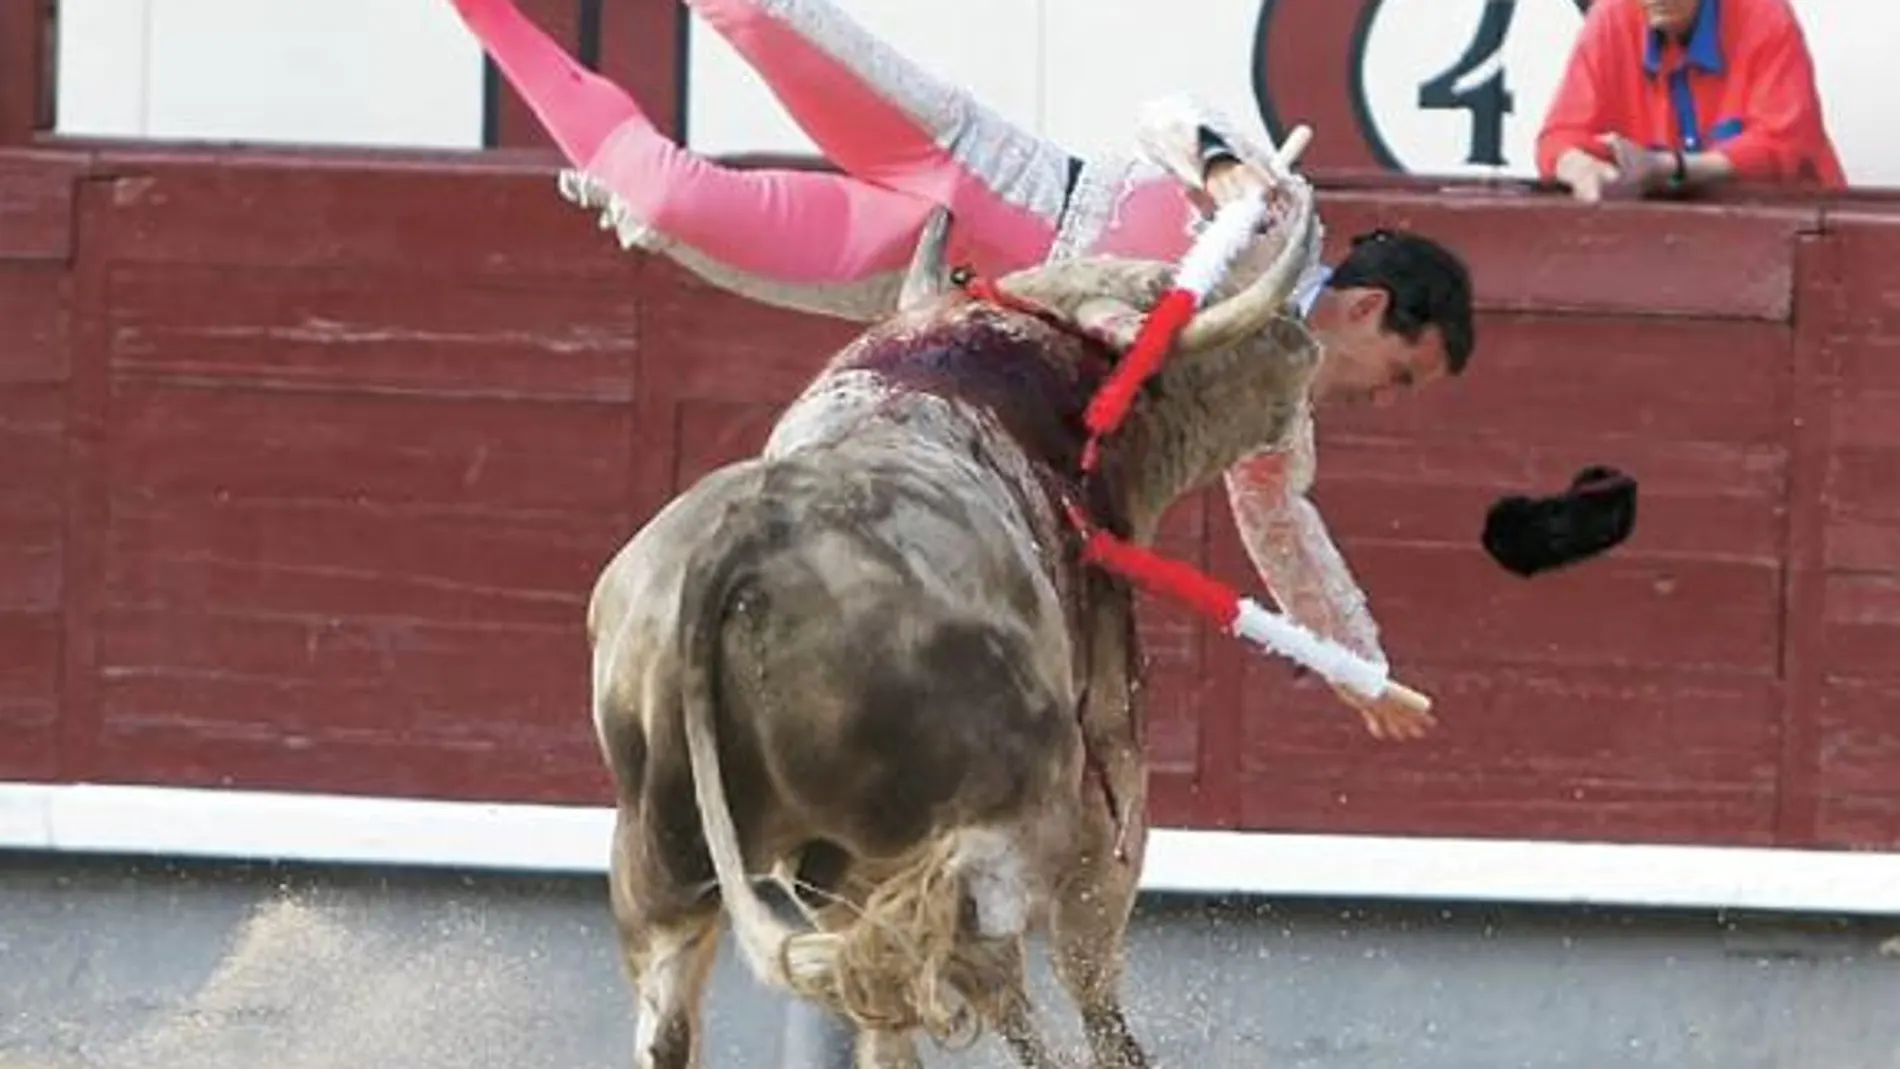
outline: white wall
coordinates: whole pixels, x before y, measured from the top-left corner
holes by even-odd
[[[480,50],[446,0],[60,0],[58,131],[77,135],[419,147],[479,146],[482,117]]]
[[[1895,62],[1894,46],[1900,43],[1900,6],[1863,0],[1792,0],[1813,54],[1826,117],[1849,180],[1866,185],[1900,186],[1900,138],[1895,138],[1892,107],[1883,102],[1900,89],[1900,65]]]
[[[481,128],[480,53],[446,0],[61,0],[59,130],[81,135],[434,147],[477,147]],[[1200,93],[1255,130],[1259,124],[1250,73],[1259,0],[835,0],[841,8],[934,74],[966,86],[1006,116],[1081,151],[1126,150],[1134,107],[1151,96],[1178,91]],[[1457,113],[1419,111],[1414,100],[1417,84],[1460,56],[1486,0],[1384,0],[1370,34],[1365,92],[1388,144],[1410,169],[1462,171],[1464,117]],[[1900,186],[1900,140],[1891,137],[1879,87],[1900,84],[1887,45],[1900,37],[1900,7],[1863,0],[1794,0],[1815,54],[1830,123],[1850,175],[1856,182]],[[691,144],[704,151],[810,151],[812,147],[765,87],[720,38],[694,18],[688,91]],[[1500,56],[1518,104],[1504,131],[1512,175],[1529,172],[1529,145],[1554,88],[1579,17],[1571,0],[1519,0],[1518,15]]]

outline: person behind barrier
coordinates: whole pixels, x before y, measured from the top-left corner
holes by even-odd
[[[1174,260],[1188,249],[1197,226],[1219,204],[1275,184],[1272,157],[1235,131],[1217,112],[1185,96],[1155,102],[1143,111],[1136,135],[1143,158],[1080,157],[1010,122],[898,54],[825,0],[687,0],[688,6],[757,71],[802,129],[844,174],[722,167],[667,140],[626,92],[577,63],[507,0],[452,0],[461,17],[573,165],[560,176],[563,196],[600,213],[624,245],[662,254],[718,286],[761,302],[834,317],[873,321],[893,311],[912,250],[934,210],[945,206],[952,215],[950,257],[982,276],[999,276],[1044,260],[1091,254]],[[1415,233],[1383,231],[1361,236],[1343,262],[1304,278],[1297,307],[1326,352],[1313,386],[1316,400],[1378,403],[1464,368],[1474,344],[1470,283],[1465,265],[1451,250]],[[1297,621],[1382,666],[1386,662],[1370,612],[1307,495],[1315,466],[1305,398],[1286,446],[1245,459],[1225,475],[1241,540],[1276,600]],[[1372,702],[1336,687],[1376,737],[1409,737],[1424,731],[1431,719],[1392,698]]]
[[[1672,195],[1733,180],[1838,189],[1847,183],[1826,126],[1813,63],[1802,29],[1787,0],[1597,0],[1590,9],[1538,138],[1537,161],[1541,176],[1563,183],[1579,201],[1592,203],[1608,197]]]

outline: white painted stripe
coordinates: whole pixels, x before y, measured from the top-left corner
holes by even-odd
[[[1593,905],[1650,908],[1717,908],[1900,916],[1900,853],[1500,840],[1275,834],[1156,829],[1141,885],[1150,892]],[[594,874],[604,871],[612,813],[605,808],[100,785],[0,784],[0,849],[149,856],[466,868],[520,872]]]

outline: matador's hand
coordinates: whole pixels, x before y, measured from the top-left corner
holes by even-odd
[[[1207,210],[1236,201],[1257,193],[1263,193],[1267,196],[1270,208],[1278,215],[1290,214],[1294,192],[1261,170],[1237,160],[1223,159],[1210,164],[1204,186],[1205,198],[1212,203]]]
[[[1378,699],[1368,699],[1346,688],[1334,684],[1334,689],[1340,698],[1359,712],[1369,734],[1378,739],[1407,740],[1422,738],[1438,725],[1428,709],[1420,707],[1389,691]]]

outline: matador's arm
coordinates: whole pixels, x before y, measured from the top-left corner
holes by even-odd
[[[1388,663],[1365,597],[1332,540],[1320,512],[1307,495],[1313,481],[1316,462],[1311,413],[1302,413],[1287,450],[1252,454],[1225,472],[1224,480],[1239,535],[1250,558],[1281,610],[1309,629],[1382,666]]]
[[[1250,558],[1281,609],[1312,630],[1384,665],[1385,659],[1365,599],[1329,535],[1323,518],[1307,495],[1313,481],[1316,459],[1310,410],[1303,406],[1284,448],[1251,454],[1223,475],[1237,527]],[[1298,181],[1283,173],[1268,150],[1245,135],[1216,109],[1191,96],[1177,95],[1151,101],[1142,108],[1136,137],[1146,157],[1185,185],[1200,188],[1208,150],[1225,151],[1275,182]],[[1317,228],[1314,248],[1294,301],[1294,313],[1305,314],[1329,273],[1317,253]],[[1238,272],[1260,264],[1260,250],[1235,267]]]
[[[1211,161],[1222,157],[1238,162],[1261,178],[1268,190],[1288,191],[1306,187],[1306,180],[1280,163],[1274,150],[1247,135],[1218,109],[1192,95],[1179,94],[1152,99],[1141,107],[1134,136],[1147,163],[1164,171],[1182,185],[1194,191],[1201,218],[1183,221],[1192,230],[1204,225],[1222,191],[1208,189],[1208,168]],[[1319,254],[1325,226],[1315,223],[1306,264],[1296,290],[1295,307],[1303,315],[1330,273]],[[1253,244],[1231,265],[1229,285],[1239,285],[1270,265],[1281,253],[1281,243],[1270,236]]]
[[[1276,164],[1271,150],[1244,134],[1223,112],[1194,95],[1176,94],[1148,100],[1138,112],[1135,138],[1143,156],[1191,188],[1200,189],[1203,183],[1205,150],[1214,145],[1266,175],[1284,177],[1283,169]]]

